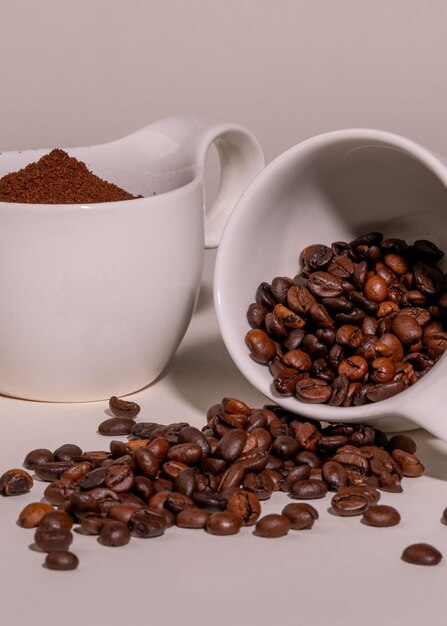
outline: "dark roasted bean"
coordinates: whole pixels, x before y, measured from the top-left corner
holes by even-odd
[[[234,513],[242,519],[243,524],[247,526],[252,525],[258,520],[261,512],[261,505],[258,497],[255,493],[243,490],[239,490],[229,495],[226,508],[227,513],[228,512]]]
[[[220,511],[211,514],[206,523],[206,529],[209,533],[222,536],[231,535],[238,533],[242,525],[242,518],[238,515],[232,512]]]
[[[442,554],[434,547],[425,543],[421,543],[417,544],[413,544],[404,549],[401,559],[412,564],[431,566],[439,564],[442,559]]]
[[[320,480],[310,478],[306,480],[298,480],[292,483],[290,487],[289,494],[291,497],[301,499],[315,499],[324,497],[328,490],[326,483]]]
[[[290,503],[284,507],[281,514],[289,520],[291,529],[298,530],[308,529],[312,528],[315,521],[319,516],[317,510],[311,505],[307,503]]]
[[[34,470],[36,466],[42,463],[46,463],[54,461],[54,455],[50,450],[43,448],[33,450],[26,455],[25,459],[23,464],[25,468],[29,469]]]
[[[209,512],[203,509],[197,508],[189,508],[181,511],[176,515],[175,522],[177,526],[184,528],[205,528],[208,519],[210,514]]]
[[[418,448],[414,439],[407,435],[393,435],[389,440],[387,446],[387,450],[391,453],[393,450],[398,449],[408,453],[409,454],[414,454]]]
[[[123,417],[134,418],[139,414],[140,410],[140,406],[133,402],[120,399],[115,396],[112,396],[109,401],[109,407],[111,412],[117,417]]]
[[[48,513],[54,510],[52,506],[49,504],[41,502],[34,502],[25,506],[19,515],[18,521],[18,525],[24,528],[33,528],[38,527],[43,517]]]
[[[126,435],[130,434],[131,428],[135,424],[134,420],[128,417],[113,417],[101,422],[98,428],[99,433],[106,436],[111,436]]]
[[[397,525],[401,519],[399,512],[393,507],[385,505],[374,505],[369,507],[365,512],[364,510],[362,521],[369,526],[382,527],[387,527]]]
[[[276,514],[269,514],[264,516],[257,521],[254,533],[255,535],[266,538],[277,538],[286,535],[290,529],[291,525],[290,521],[287,516]]]
[[[102,527],[99,534],[99,541],[103,546],[117,547],[126,545],[129,543],[131,536],[128,526],[120,521],[110,521],[105,524]]]
[[[52,529],[50,530],[39,525],[34,536],[34,540],[37,546],[44,552],[51,552],[57,550],[66,550],[72,542],[73,536],[70,530],[59,528]]]
[[[21,495],[27,493],[33,487],[33,479],[27,472],[21,469],[12,469],[3,473],[3,474],[0,478],[0,494],[7,496]]]
[[[167,524],[164,516],[154,511],[151,511],[147,509],[139,509],[133,513],[129,520],[128,526],[133,536],[144,538],[150,538],[162,535],[167,527]]]
[[[53,454],[55,461],[64,462],[69,462],[78,457],[82,456],[83,453],[81,448],[79,446],[72,444],[64,444],[56,449]]]
[[[45,567],[49,569],[55,570],[62,571],[72,570],[78,568],[79,560],[77,556],[71,552],[66,550],[57,550],[51,552],[47,554],[45,561]]]

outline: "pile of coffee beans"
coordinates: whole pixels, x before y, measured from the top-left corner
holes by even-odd
[[[18,171],[7,174],[0,179],[0,201],[5,202],[44,204],[68,204],[107,202],[134,199],[134,196],[116,185],[103,180],[88,170],[86,164],[69,155],[61,149],[54,149],[36,162],[30,164]]]
[[[398,524],[401,516],[393,507],[378,504],[381,491],[402,492],[402,477],[418,477],[425,471],[416,454],[416,443],[405,434],[389,438],[380,430],[361,424],[335,424],[323,426],[320,422],[304,418],[273,405],[252,409],[239,399],[227,397],[207,411],[207,423],[202,430],[183,422],[166,425],[134,419],[141,410],[137,404],[112,397],[109,405],[114,416],[102,422],[97,430],[105,436],[128,435],[127,441],[112,439],[108,450],[83,451],[78,445],[64,444],[54,451],[43,448],[33,450],[26,455],[24,466],[40,480],[48,482],[43,501],[29,503],[19,515],[18,525],[35,531],[34,542],[40,550],[47,553],[46,568],[65,570],[77,568],[78,558],[68,550],[73,540],[72,526],[76,525],[83,534],[96,536],[102,545],[112,547],[125,546],[132,538],[153,538],[161,535],[171,526],[199,529],[221,536],[237,534],[243,526],[254,526],[254,536],[269,538],[283,537],[291,530],[312,529],[319,513],[308,501],[325,497],[331,491],[331,514],[345,517],[358,516],[369,526],[386,527]],[[29,492],[33,479],[25,470],[8,470],[0,479],[0,489],[6,496]],[[278,514],[262,515],[261,503],[276,491],[284,491],[293,501]],[[404,558],[420,563],[425,559],[417,549]],[[427,564],[435,564],[431,556],[425,558]]]
[[[263,282],[257,288],[256,301],[248,306],[247,317],[251,329],[246,334],[245,341],[254,360],[269,367],[276,391],[307,403],[327,403],[332,406],[358,406],[390,398],[420,380],[435,364],[447,348],[447,279],[436,263],[445,255],[435,244],[427,240],[417,240],[411,245],[400,239],[384,239],[382,233],[372,231],[348,243],[339,241],[331,245],[315,244],[303,249],[300,259],[303,269],[293,278],[276,276],[271,283]]]

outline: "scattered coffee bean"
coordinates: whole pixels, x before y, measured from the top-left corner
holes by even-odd
[[[123,546],[129,543],[131,536],[130,530],[126,524],[118,521],[109,521],[102,526],[99,535],[99,541],[102,545],[114,547]]]
[[[21,527],[26,528],[33,528],[39,526],[42,519],[46,514],[54,510],[52,505],[42,502],[34,502],[27,505],[21,512],[18,519],[18,523]]]
[[[420,543],[416,544],[413,544],[404,549],[401,559],[411,564],[432,566],[439,564],[442,559],[442,554],[434,547],[425,543]]]
[[[261,537],[268,538],[276,538],[281,537],[287,534],[291,527],[291,523],[287,516],[277,514],[268,514],[259,519],[256,524],[254,534]]]
[[[369,526],[381,527],[385,527],[397,525],[401,519],[399,512],[393,507],[385,505],[373,505],[363,512],[363,516],[362,521]]]
[[[117,417],[122,417],[133,418],[137,416],[140,412],[140,407],[137,403],[120,399],[115,396],[112,396],[109,401],[109,407],[111,412]]]
[[[128,417],[122,416],[124,417],[116,417],[110,418],[104,421],[99,425],[98,430],[100,434],[107,436],[111,436],[126,435],[130,434],[131,429],[135,422],[134,420]]]
[[[312,506],[306,503],[290,503],[284,507],[281,514],[289,520],[291,529],[297,530],[308,529],[312,528],[315,521],[319,516],[317,510]]]
[[[318,421],[305,419],[273,405],[253,410],[237,398],[227,397],[207,411],[207,424],[202,431],[183,422],[166,425],[149,422],[133,424],[127,442],[111,441],[109,451],[84,452],[73,444],[64,444],[54,454],[42,448],[27,455],[27,463],[35,466],[35,474],[49,482],[44,492],[45,503],[30,503],[19,516],[19,525],[36,528],[36,544],[44,551],[65,553],[72,540],[71,529],[75,523],[83,534],[97,535],[103,545],[125,545],[131,537],[157,537],[174,525],[185,528],[203,528],[216,535],[236,534],[244,526],[255,525],[255,534],[264,537],[283,536],[290,529],[311,528],[319,513],[306,502],[294,502],[284,507],[282,515],[272,514],[261,517],[261,501],[270,497],[274,491],[283,490],[293,498],[311,499],[324,497],[330,487],[337,492],[333,498],[333,512],[347,516],[364,512],[364,519],[380,525],[391,523],[376,505],[380,495],[378,490],[401,491],[401,476],[419,476],[424,469],[407,440],[388,440],[382,432],[365,425],[335,424],[323,427]],[[350,392],[350,385],[363,385],[354,381],[346,385],[347,377],[343,374],[336,379],[318,380],[340,401],[358,391]],[[406,362],[392,362],[397,372],[407,368],[426,367],[426,355],[413,354]],[[312,373],[326,376],[327,358],[319,354],[312,363]],[[342,274],[351,270],[349,265],[334,258],[326,269]],[[323,330],[315,340],[330,343],[335,340],[336,332]],[[279,314],[286,325],[296,323],[283,304]],[[272,292],[263,291],[263,300],[287,286],[278,279]],[[385,340],[383,346],[393,349],[393,341]],[[373,355],[371,361],[391,358]],[[308,302],[301,293],[301,304]],[[375,369],[382,372],[380,362]],[[309,307],[313,306],[308,293]]]
[[[40,448],[31,451],[27,454],[23,463],[24,467],[28,469],[34,470],[36,466],[40,464],[54,461],[54,457],[53,453],[49,450],[44,448]]]
[[[34,539],[37,546],[44,552],[51,552],[57,550],[66,550],[72,542],[73,536],[69,530],[63,529],[52,529],[50,530],[39,526],[35,532]]]
[[[0,478],[0,493],[6,496],[22,495],[30,491],[33,485],[33,479],[26,471],[19,469],[12,469],[5,472]]]
[[[235,513],[227,511],[228,512],[215,512],[210,515],[206,523],[206,528],[208,532],[212,534],[225,536],[226,535],[232,535],[238,533],[241,527],[243,519]]]
[[[79,564],[79,560],[77,556],[70,551],[62,550],[57,550],[51,552],[47,554],[45,561],[45,566],[49,569],[63,571],[72,570],[77,568]]]

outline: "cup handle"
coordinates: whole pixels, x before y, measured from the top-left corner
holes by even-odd
[[[259,142],[252,133],[242,126],[229,123],[208,123],[204,122],[201,129],[202,133],[199,144],[198,162],[204,167],[208,150],[213,143],[216,147],[220,160],[221,171],[220,181],[216,198],[211,207],[205,212],[205,247],[209,249],[218,246],[225,225],[239,198],[253,179],[265,166],[264,154]]]

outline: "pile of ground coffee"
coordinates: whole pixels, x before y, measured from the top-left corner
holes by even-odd
[[[54,149],[35,163],[31,163],[19,171],[10,173],[0,179],[0,201],[5,202],[41,204],[72,204],[95,203],[135,199],[136,197],[116,185],[103,180],[91,172],[84,163],[69,155],[61,149]]]

